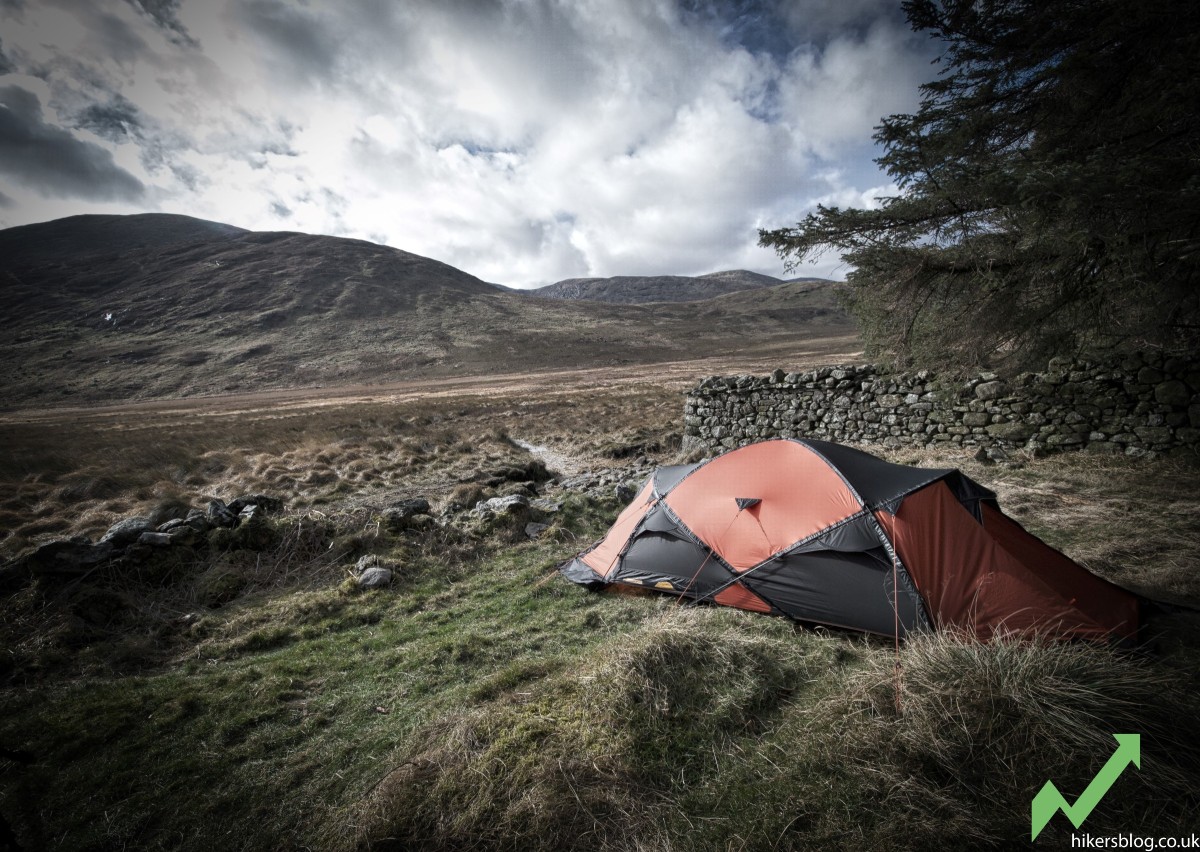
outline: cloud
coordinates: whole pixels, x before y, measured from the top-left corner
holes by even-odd
[[[72,197],[101,201],[138,201],[144,194],[145,188],[137,178],[115,164],[110,152],[93,143],[78,139],[62,128],[45,122],[38,96],[17,86],[0,87],[0,169],[13,181],[31,188],[46,196]]]
[[[16,67],[13,63],[5,54],[3,48],[3,40],[0,38],[0,75],[3,75],[15,72]]]
[[[756,245],[758,228],[791,225],[820,199],[862,200],[887,180],[872,162],[871,130],[883,115],[915,107],[916,85],[928,76],[929,45],[909,32],[892,0],[438,0],[322,2],[318,0],[97,0],[84,4],[50,0],[4,16],[4,53],[41,96],[18,124],[64,146],[113,178],[127,208],[185,212],[252,228],[284,228],[372,239],[442,260],[492,281],[526,287],[574,276],[661,272],[698,273],[740,266],[779,275],[782,263]]]
[[[199,45],[179,20],[178,15],[181,0],[127,0],[133,7],[144,14],[158,26],[168,33],[172,41],[178,44],[194,47]]]

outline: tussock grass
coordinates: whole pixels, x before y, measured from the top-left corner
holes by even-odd
[[[1048,779],[1073,802],[1116,748],[1112,733],[1142,733],[1142,771],[1130,768],[1087,824],[1090,832],[1188,833],[1195,828],[1200,755],[1190,730],[1199,709],[1194,694],[1180,689],[1169,672],[1132,657],[1089,645],[997,639],[984,643],[946,633],[917,638],[903,645],[898,676],[893,656],[885,651],[865,656],[865,665],[846,679],[841,688],[811,707],[796,709],[760,747],[773,755],[789,754],[769,787],[788,791],[777,810],[789,817],[779,836],[794,848],[828,847],[846,849],[1008,848],[1028,836],[1030,801]],[[1064,842],[1070,824],[1059,818],[1046,830],[1047,843]]]
[[[1145,830],[1185,834],[1195,829],[1200,785],[1200,752],[1191,733],[1197,702],[1163,671],[1137,659],[1092,646],[994,640],[986,644],[947,634],[917,638],[902,648],[899,678],[892,650],[873,642],[802,632],[741,614],[707,608],[670,611],[605,644],[576,669],[552,674],[541,683],[437,720],[418,732],[356,816],[360,848],[391,849],[855,849],[1010,848],[1028,835],[1030,800],[1048,779],[1073,801],[1116,747],[1111,733],[1142,733],[1142,771],[1130,768],[1088,826],[1091,831]],[[1048,841],[1063,840],[1065,820],[1046,829]]]

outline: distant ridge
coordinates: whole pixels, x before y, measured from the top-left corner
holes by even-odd
[[[668,280],[725,294],[686,303],[622,304],[536,297],[488,283],[445,263],[363,240],[289,232],[257,232],[185,216],[146,214],[130,216],[79,216],[0,231],[0,313],[6,320],[0,340],[0,408],[249,392],[266,389],[388,382],[420,377],[476,375],[688,359],[759,347],[802,345],[807,338],[851,334],[854,327],[840,305],[840,285],[788,283],[742,271]]]
[[[790,282],[770,276],[745,270],[728,270],[700,276],[619,276],[604,278],[578,278],[566,279],[544,287],[526,291],[531,295],[544,298],[604,302],[614,304],[642,304],[660,302],[688,302],[705,300],[732,293],[795,282],[810,283],[834,282],[816,278],[794,279]]]

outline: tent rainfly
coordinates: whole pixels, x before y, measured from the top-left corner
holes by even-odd
[[[686,598],[888,636],[929,629],[962,629],[983,639],[999,634],[1045,634],[1068,638],[1128,640],[1134,638],[1139,625],[1139,597],[1091,573],[1002,513],[993,494],[957,470],[917,468],[893,464],[846,446],[814,440],[784,439],[754,443],[698,464],[663,467],[655,471],[603,539],[559,568],[569,580],[595,587],[620,584],[657,589]]]

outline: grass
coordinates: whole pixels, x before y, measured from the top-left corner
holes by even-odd
[[[0,759],[0,811],[26,847],[54,849],[610,849],[673,850],[1009,848],[1027,838],[1029,799],[1049,779],[1072,801],[1113,751],[1112,732],[1142,733],[1143,766],[1127,770],[1085,825],[1088,832],[1182,835],[1196,830],[1200,766],[1194,735],[1200,680],[1200,632],[1193,612],[1161,618],[1154,656],[1081,645],[968,641],[946,634],[909,641],[897,652],[884,642],[716,607],[684,607],[654,594],[593,594],[560,580],[552,569],[601,533],[621,508],[612,497],[568,496],[545,536],[519,545],[448,529],[389,531],[379,512],[393,498],[425,493],[442,509],[454,492],[531,461],[512,437],[555,448],[584,466],[605,467],[644,453],[669,462],[680,399],[672,392],[646,387],[598,394],[590,388],[542,399],[487,396],[321,408],[302,417],[237,414],[169,427],[176,440],[153,445],[130,428],[75,430],[66,422],[20,433],[0,461],[0,480],[25,494],[9,511],[87,531],[172,496],[194,506],[197,494],[266,489],[255,465],[347,471],[355,461],[404,470],[392,483],[300,486],[263,541],[198,550],[190,561],[95,577],[86,589],[31,586],[1,603],[5,686],[0,691],[0,748],[33,760]],[[1198,604],[1194,468],[1174,459],[1132,462],[1073,455],[984,468],[969,458],[900,451],[893,460],[963,467],[1033,531],[1107,575],[1153,596]],[[364,593],[343,582],[356,557],[374,552],[397,569],[391,589]],[[55,492],[86,472],[112,490],[71,500]],[[1069,846],[1068,823],[1057,816],[1037,846]],[[4,543],[11,551],[59,533],[10,533]],[[207,597],[222,571],[237,579],[228,599]],[[637,427],[607,425],[621,409],[640,413]],[[135,448],[147,448],[153,467],[128,460]]]

